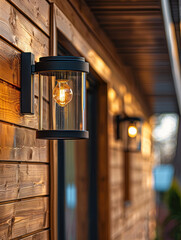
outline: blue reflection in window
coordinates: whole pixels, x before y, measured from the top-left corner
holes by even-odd
[[[68,184],[66,187],[66,206],[71,209],[74,209],[76,207],[77,201],[77,191],[75,185],[76,184]]]

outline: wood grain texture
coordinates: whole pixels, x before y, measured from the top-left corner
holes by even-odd
[[[116,98],[114,99],[109,98],[108,105],[108,124],[109,158],[109,192],[110,206],[109,210],[110,214],[110,239],[114,240],[123,239],[135,239],[135,236],[141,236],[136,239],[146,239],[145,235],[142,236],[143,227],[140,225],[147,225],[147,226],[153,222],[153,220],[148,218],[147,217],[153,206],[154,200],[152,191],[151,186],[151,182],[152,166],[153,162],[151,156],[145,159],[143,153],[129,153],[129,158],[131,159],[126,159],[126,154],[124,153],[123,142],[122,140],[115,140],[114,129],[114,116],[115,114],[113,106],[118,96],[116,94]],[[133,104],[130,104],[130,108],[133,113],[137,113],[138,107]],[[125,200],[131,200],[129,207],[125,205]],[[144,230],[144,234],[149,232],[145,229]]]
[[[35,53],[35,58],[36,62],[41,56],[47,56],[49,53],[49,41],[48,37],[44,34],[28,20],[8,2],[4,0],[0,0],[0,22],[1,36],[3,37],[23,51]]]
[[[50,6],[48,2],[45,0],[38,0],[40,1],[32,0],[28,1],[20,0],[10,0],[10,2],[11,2],[17,6],[22,11],[36,24],[48,35],[49,35],[50,20],[49,17]]]
[[[30,197],[44,195],[48,195],[49,193],[49,167],[50,166],[41,164],[37,165],[33,164],[12,164],[0,163],[0,201],[6,201]]]
[[[0,32],[1,36],[0,41],[0,203],[0,239],[6,239],[23,238],[27,240],[37,239],[49,239],[49,231],[42,231],[49,227],[49,197],[42,197],[49,194],[49,165],[44,163],[49,163],[49,144],[47,140],[36,140],[36,130],[38,127],[38,78],[35,74],[35,114],[31,116],[29,115],[21,115],[20,110],[20,92],[21,88],[20,77],[21,51],[34,53],[36,62],[40,57],[49,55],[49,39],[47,36],[49,33],[49,6],[48,2],[44,0],[36,1],[26,1],[16,0],[8,1],[2,0],[0,3]],[[49,106],[48,81],[46,81],[43,91],[45,100],[43,105],[44,117],[44,127],[46,128],[49,123]],[[36,162],[42,162],[38,165]],[[31,164],[26,162],[33,162]],[[23,199],[31,197],[30,199]]]
[[[45,228],[49,227],[49,212],[48,208],[49,202],[48,196],[43,198],[39,198],[27,200],[24,200],[12,203],[0,205],[0,233],[1,239],[10,239],[14,238]]]
[[[125,203],[127,202],[131,202],[132,198],[131,193],[131,178],[130,163],[130,153],[127,151],[125,151],[124,154],[124,186],[125,184],[124,191],[124,199]]]
[[[21,239],[26,240],[49,240],[50,239],[49,236],[50,233],[49,230],[44,230],[46,231],[42,231],[38,233],[36,233],[30,236],[23,238]]]
[[[1,79],[19,88],[21,87],[20,84],[20,69],[21,59],[21,55],[20,51],[17,50],[6,42],[1,39],[0,40],[0,79]],[[36,73],[34,76],[34,92],[35,96],[38,96],[39,94],[39,90],[38,92],[39,85],[38,76]],[[49,95],[48,82],[46,79],[44,82],[43,95],[46,100],[49,101]]]
[[[58,240],[58,227],[59,229],[58,222],[58,210],[57,212],[58,206],[58,156],[58,141],[49,141],[49,148],[50,152],[49,157],[50,155],[50,189],[50,213],[51,211],[50,218],[50,230],[51,228],[50,235],[50,239],[57,240]],[[51,4],[50,13],[50,24],[51,22],[50,31],[50,49],[49,53],[52,57],[57,55],[57,45],[58,41],[57,36],[57,30],[55,13],[54,4]],[[49,113],[56,111],[55,110],[53,106],[53,102],[51,100],[50,102],[50,111]],[[53,83],[49,82],[50,93],[52,93],[52,84]],[[50,115],[50,127],[53,123],[53,120]]]
[[[98,131],[98,161],[97,165],[98,173],[97,179],[98,183],[98,238],[101,240],[109,240],[110,236],[110,226],[109,205],[109,199],[110,201],[109,192],[109,175],[108,146],[108,133],[107,129],[108,125],[108,107],[107,84],[103,83],[102,83],[99,88],[98,92],[99,102],[98,110],[99,114]]]
[[[7,81],[15,86],[20,87],[20,52],[15,49],[2,40],[0,38],[0,79]]]
[[[12,123],[37,129],[38,127],[38,100],[36,97],[34,102],[35,106],[35,114],[33,115],[21,115],[20,112],[20,91],[15,88],[12,86],[2,81],[0,81],[0,120],[6,121]],[[44,115],[47,119],[44,119],[44,127],[47,127],[48,124],[48,103],[44,102],[43,106],[45,114]]]
[[[24,161],[45,162],[49,162],[49,154],[48,141],[46,140],[40,140],[36,139],[36,131],[19,127],[17,127],[7,124],[0,122],[0,160],[15,161]]]

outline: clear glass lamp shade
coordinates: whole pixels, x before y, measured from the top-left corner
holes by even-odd
[[[86,131],[86,72],[66,71],[57,71],[55,72],[51,72],[45,76],[40,73],[39,76],[39,131],[51,130],[56,131],[74,131],[75,134],[77,130],[78,131]],[[46,111],[44,111],[46,108],[48,103],[47,102],[43,95],[43,89],[45,89],[45,84],[47,85],[48,80],[51,87],[49,99],[51,105],[50,110],[51,111],[49,115],[50,117],[48,125],[43,124],[45,117]]]

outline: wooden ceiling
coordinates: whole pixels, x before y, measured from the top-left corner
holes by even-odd
[[[178,112],[178,107],[171,70],[165,34],[162,14],[160,0],[86,0],[87,3],[101,27],[112,41],[122,61],[131,68],[137,85],[141,88],[148,102],[148,106],[152,111],[154,113],[167,113]]]

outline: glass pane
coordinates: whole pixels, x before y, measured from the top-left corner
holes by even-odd
[[[77,191],[76,182],[75,175],[76,177],[75,156],[75,145],[74,141],[66,141],[65,144],[65,159],[64,157],[65,165],[65,239],[68,240],[75,240],[76,238],[76,218],[77,200]]]

